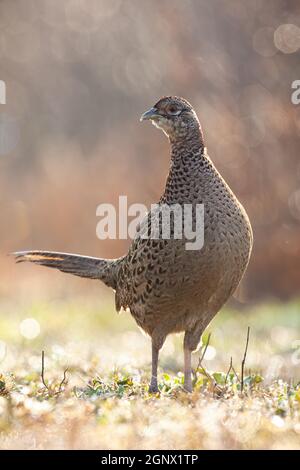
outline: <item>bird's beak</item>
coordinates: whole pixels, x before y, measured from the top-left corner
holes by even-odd
[[[155,119],[159,116],[158,110],[155,108],[151,108],[148,110],[140,117],[140,121]]]

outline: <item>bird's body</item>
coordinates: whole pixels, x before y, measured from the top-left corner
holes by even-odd
[[[187,166],[182,172],[172,168],[172,182],[187,176],[191,185],[194,189],[192,196],[184,189],[175,195],[169,193],[168,188],[161,201],[168,204],[204,204],[204,246],[199,250],[187,250],[185,246],[186,240],[144,239],[138,236],[133,242],[127,255],[123,259],[118,271],[116,298],[117,307],[129,308],[137,322],[151,337],[155,334],[162,335],[194,328],[196,323],[201,322],[203,329],[236,288],[248,263],[252,237],[245,212],[222,178],[216,171],[207,155],[197,156],[194,168]],[[148,226],[150,215],[141,224]],[[196,181],[203,183],[198,187]]]
[[[158,353],[169,333],[185,331],[184,345],[185,355],[185,388],[191,391],[191,352],[196,349],[205,328],[234,291],[239,283],[248,264],[252,246],[252,230],[247,214],[231,190],[216,169],[207,154],[203,142],[202,132],[197,118],[189,103],[180,98],[170,97],[161,100],[148,112],[143,115],[145,119],[150,119],[168,135],[171,146],[171,165],[164,192],[157,207],[158,211],[162,206],[192,207],[194,227],[196,206],[203,204],[204,216],[204,243],[201,249],[186,249],[187,238],[174,239],[174,224],[169,238],[163,238],[161,234],[155,238],[148,237],[153,215],[150,211],[141,223],[138,231],[126,255],[116,260],[105,260],[58,253],[32,252],[16,253],[18,261],[31,261],[85,277],[100,279],[115,290],[117,310],[128,308],[139,326],[152,337],[152,377],[150,390],[157,391],[157,369]]]

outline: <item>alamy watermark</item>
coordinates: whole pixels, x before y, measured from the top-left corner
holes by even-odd
[[[200,250],[204,244],[204,204],[152,204],[149,212],[144,204],[135,203],[128,206],[127,196],[119,196],[119,206],[117,211],[113,204],[100,204],[96,210],[96,215],[101,218],[96,227],[96,234],[99,239],[134,239],[137,235],[144,239],[166,239],[185,240],[185,246],[186,250]],[[129,217],[133,218],[128,222]]]
[[[0,80],[0,104],[6,104],[6,85],[4,81],[2,80]]]
[[[294,89],[291,96],[291,102],[295,105],[296,105],[300,104],[300,80],[294,80],[292,83],[291,88]]]

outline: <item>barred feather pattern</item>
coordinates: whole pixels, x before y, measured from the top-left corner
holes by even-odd
[[[110,287],[116,290],[117,284],[117,268],[119,263],[119,259],[105,259],[93,257],[88,257],[75,254],[57,252],[39,251],[20,251],[12,254],[16,257],[16,263],[26,262],[27,261],[36,264],[52,268],[58,269],[63,272],[90,279],[100,280]]]

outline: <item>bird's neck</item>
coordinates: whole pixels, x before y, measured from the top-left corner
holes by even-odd
[[[199,155],[203,154],[204,150],[204,143],[202,131],[200,125],[187,130],[183,135],[177,134],[174,135],[170,135],[169,138],[171,149],[171,162],[177,162],[179,163],[182,158],[188,156]]]
[[[173,139],[169,138],[171,146],[171,163],[164,193],[160,201],[170,204],[177,202],[185,202],[193,199],[193,195],[196,187],[199,194],[205,191],[206,180],[213,171],[213,165],[206,153],[201,128],[195,130],[185,138],[179,139]]]
[[[200,161],[204,154],[205,149],[203,135],[200,125],[198,125],[189,129],[188,129],[184,135],[177,134],[169,136],[170,145],[171,147],[171,166],[184,166],[190,163],[193,168],[195,164],[200,164]]]

